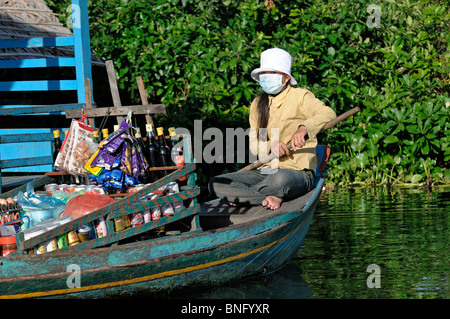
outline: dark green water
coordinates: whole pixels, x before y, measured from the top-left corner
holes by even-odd
[[[273,274],[218,288],[207,289],[191,294],[189,298],[271,298],[288,299],[323,298],[372,299],[376,298],[393,299],[450,298],[449,280],[450,274],[449,230],[450,222],[450,188],[445,189],[434,189],[432,193],[426,193],[420,189],[395,189],[389,192],[385,189],[358,189],[346,191],[323,192],[308,234],[304,241],[304,247],[299,250],[293,260],[285,267]],[[373,279],[374,271],[367,272],[367,267],[372,264],[378,265],[380,271],[378,279]],[[368,283],[376,284],[373,288],[368,288]]]

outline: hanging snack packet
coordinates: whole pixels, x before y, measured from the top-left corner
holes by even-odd
[[[110,134],[107,138],[103,139],[98,145],[98,152],[96,156],[91,160],[90,166],[104,167],[105,169],[110,170],[115,161],[122,155],[122,146],[126,135],[125,131],[130,127],[126,122],[122,122],[119,129]]]
[[[102,171],[104,169],[103,167],[95,166],[91,166],[92,162],[96,157],[98,154],[99,150],[98,149],[95,153],[89,160],[85,165],[84,168],[89,172],[96,176],[100,176],[99,175]]]
[[[54,164],[56,169],[68,172],[75,175],[82,174],[87,174],[84,168],[85,165],[93,155],[97,148],[97,143],[93,142],[92,134],[93,128],[80,121],[73,119],[68,132],[59,152]]]

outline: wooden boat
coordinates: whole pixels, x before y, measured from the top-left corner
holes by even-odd
[[[255,275],[273,272],[286,264],[299,249],[310,225],[324,182],[324,165],[330,152],[328,147],[317,146],[320,161],[314,189],[302,197],[286,202],[277,210],[271,211],[261,206],[245,207],[233,207],[219,199],[199,205],[194,198],[199,192],[198,187],[192,186],[178,193],[165,196],[152,201],[136,202],[139,198],[180,177],[194,173],[195,164],[189,164],[139,191],[86,215],[31,239],[24,240],[22,233],[16,234],[18,253],[5,257],[0,257],[0,298],[53,298],[58,297],[91,298],[133,295],[140,293],[163,293],[189,287],[218,285]],[[25,255],[25,250],[103,216],[111,224],[116,217],[181,200],[190,203],[184,209],[168,216],[131,228],[83,243],[40,255]],[[173,235],[146,239],[141,237],[162,225],[166,225],[166,234]],[[33,183],[35,187],[49,182],[53,179],[47,176]],[[18,193],[19,189],[0,195],[4,198]],[[170,231],[172,225],[177,224],[185,230]]]

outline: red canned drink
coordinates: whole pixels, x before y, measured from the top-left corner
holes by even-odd
[[[152,219],[159,219],[161,216],[161,207],[156,207],[151,209],[151,213]]]
[[[99,219],[94,222],[95,227],[95,231],[97,235],[97,238],[99,238],[107,235],[107,231],[105,219],[102,217],[99,218]]]

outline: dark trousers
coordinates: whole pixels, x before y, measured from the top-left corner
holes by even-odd
[[[244,205],[259,205],[268,196],[274,196],[282,198],[286,200],[298,197],[308,192],[313,188],[314,180],[314,172],[310,170],[302,170],[278,169],[274,174],[262,174],[259,170],[255,170],[229,173],[216,176],[209,181],[209,190],[212,194],[229,202]]]

